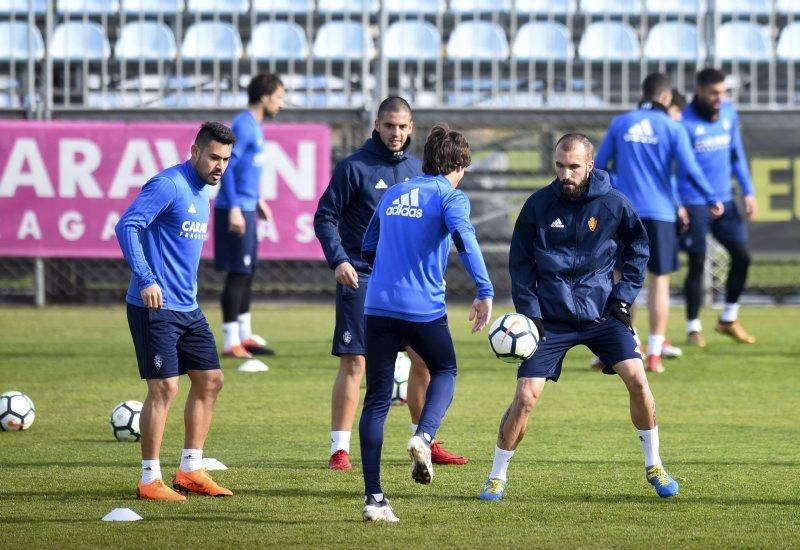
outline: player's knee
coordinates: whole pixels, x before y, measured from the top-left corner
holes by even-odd
[[[626,385],[630,394],[634,396],[644,396],[650,392],[649,385],[646,375],[643,369],[637,371],[626,380]]]
[[[340,359],[340,371],[349,376],[362,376],[365,368],[365,363],[364,356],[358,355],[343,355]]]
[[[690,273],[696,275],[700,275],[704,272],[705,260],[705,253],[689,253],[688,256],[688,268]]]
[[[217,394],[221,391],[224,386],[224,374],[220,369],[215,371],[208,371],[214,373],[207,378],[205,388],[207,392],[213,394]]]
[[[748,251],[743,244],[732,248],[730,251],[731,261],[731,266],[737,269],[743,270],[748,268],[751,262],[751,257]]]
[[[178,380],[176,376],[172,378],[155,380],[150,380],[148,384],[148,399],[156,403],[163,405],[169,405],[176,396],[178,392]]]
[[[529,386],[523,386],[518,392],[515,400],[516,404],[515,408],[518,416],[527,417],[531,413],[537,402],[540,393],[535,387]]]

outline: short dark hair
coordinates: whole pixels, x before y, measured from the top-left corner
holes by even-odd
[[[703,87],[708,85],[717,84],[725,81],[726,76],[724,72],[715,68],[705,68],[698,72],[696,78],[696,82],[697,86]]]
[[[410,104],[404,99],[398,96],[391,96],[382,101],[378,108],[377,117],[379,120],[384,113],[394,113],[398,112],[411,114],[412,112]]]
[[[672,100],[670,106],[674,106],[680,108],[678,109],[682,109],[687,105],[687,101],[686,96],[676,89],[674,87],[672,90]]]
[[[270,96],[280,88],[284,87],[283,83],[277,75],[268,73],[264,73],[253,76],[247,86],[248,102],[250,105],[258,103],[264,95]]]
[[[590,157],[593,158],[594,152],[594,146],[590,140],[585,135],[578,133],[568,133],[561,137],[556,144],[556,149],[561,148],[565,151],[570,151],[574,149],[577,144],[581,144],[587,151]]]
[[[208,145],[212,140],[226,145],[233,145],[236,140],[235,136],[230,128],[218,122],[212,121],[208,121],[203,123],[195,139],[195,144],[202,149]]]
[[[647,76],[642,83],[641,87],[643,99],[648,100],[656,99],[659,95],[672,89],[671,79],[665,74],[656,72],[648,75]]]
[[[427,138],[423,153],[423,173],[431,175],[447,175],[461,167],[467,168],[471,163],[471,151],[468,141],[460,132],[450,129],[448,125],[443,123],[433,126]]]

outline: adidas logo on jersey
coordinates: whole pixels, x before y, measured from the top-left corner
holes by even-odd
[[[380,179],[375,185],[375,189],[386,189],[389,187],[388,186],[383,179]]]
[[[634,142],[648,144],[657,144],[658,140],[650,122],[648,119],[644,119],[629,128],[624,136],[624,140],[628,142]]]
[[[423,210],[419,206],[419,188],[415,188],[408,192],[403,194],[392,202],[385,212],[387,216],[397,215],[406,217],[417,218],[421,218],[423,214]]]
[[[566,227],[565,226],[562,221],[558,217],[557,219],[553,221],[550,225],[551,228],[563,229]]]
[[[190,204],[190,205],[188,209],[188,213],[194,214],[197,213],[197,212],[196,208],[194,204]]]

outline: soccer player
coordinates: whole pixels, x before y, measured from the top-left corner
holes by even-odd
[[[372,135],[361,148],[338,164],[326,190],[320,199],[314,220],[315,233],[322,246],[326,259],[336,278],[336,322],[333,338],[332,354],[339,357],[339,367],[332,391],[330,468],[336,470],[350,470],[352,466],[349,459],[351,431],[359,399],[360,386],[365,366],[364,304],[371,268],[361,257],[361,246],[366,228],[382,195],[392,186],[421,174],[422,162],[409,151],[413,126],[411,106],[401,97],[389,97],[380,104]],[[413,350],[406,348],[412,361],[407,399],[412,425],[412,434],[416,431],[430,377],[426,366]],[[466,464],[467,458],[447,451],[440,443],[434,443],[432,450],[434,464]]]
[[[219,193],[215,201],[214,221],[215,269],[226,273],[221,302],[223,321],[223,357],[251,358],[252,354],[275,355],[263,338],[253,333],[251,323],[251,292],[255,270],[258,264],[257,253],[258,245],[256,216],[269,221],[273,217],[267,201],[260,196],[261,178],[264,162],[262,122],[273,117],[284,107],[285,88],[278,76],[271,74],[258,74],[251,79],[247,87],[248,106],[233,119],[232,130],[236,138],[229,167],[223,176]]]
[[[555,152],[555,181],[529,197],[519,214],[512,237],[509,260],[513,302],[517,311],[531,318],[543,337],[535,354],[518,367],[516,390],[512,402],[501,420],[491,472],[478,498],[485,500],[501,500],[506,488],[508,466],[525,433],[529,416],[541,395],[547,380],[558,381],[564,357],[571,348],[583,344],[601,358],[605,374],[620,376],[628,391],[631,417],[643,448],[646,479],[662,498],[678,493],[678,485],[668,474],[661,463],[654,401],[632,331],[629,308],[643,284],[648,256],[648,238],[644,227],[634,208],[624,195],[611,187],[607,173],[594,167],[592,143],[582,134],[567,134],[558,140]],[[616,284],[613,279],[615,259],[620,246],[622,250],[621,278]]]
[[[612,185],[630,200],[646,228],[649,244],[649,261],[650,283],[648,296],[649,326],[647,370],[659,373],[664,371],[662,356],[669,314],[669,297],[670,274],[678,269],[678,237],[676,191],[672,177],[672,169],[675,162],[686,171],[697,190],[697,196],[702,198],[702,205],[711,209],[711,216],[718,217],[722,211],[722,206],[695,159],[686,134],[681,125],[670,118],[667,111],[672,99],[672,85],[669,77],[660,73],[651,73],[642,82],[642,98],[637,109],[614,118],[598,150],[595,162],[597,168],[608,171],[613,164]]]
[[[708,177],[718,196],[724,203],[725,213],[715,220],[703,207],[703,199],[691,183],[691,176],[683,170],[679,171],[679,194],[688,211],[690,223],[682,244],[688,255],[688,269],[684,289],[686,299],[687,331],[687,344],[706,347],[699,315],[702,299],[703,274],[706,254],[706,238],[709,233],[728,251],[731,260],[726,285],[725,303],[716,326],[717,332],[727,335],[738,342],[752,344],[757,340],[746,331],[738,320],[739,299],[745,286],[750,261],[745,224],[733,199],[730,180],[732,174],[736,176],[743,196],[744,208],[749,221],[757,216],[757,204],[740,133],[738,115],[732,105],[725,100],[726,89],[724,73],[718,69],[706,68],[697,73],[695,95],[692,102],[684,109],[682,122],[688,134],[699,165]]]
[[[185,439],[179,468],[172,481],[173,487],[181,491],[213,496],[231,496],[233,492],[216,484],[202,466],[203,447],[211,424],[214,406],[224,382],[213,335],[197,302],[197,272],[203,243],[206,238],[209,213],[209,187],[219,183],[228,165],[235,137],[229,128],[217,122],[205,122],[197,134],[189,160],[165,170],[150,179],[116,225],[116,235],[132,274],[126,298],[128,321],[136,353],[140,376],[146,380],[148,390],[140,418],[142,460],[142,475],[137,492],[138,498],[165,501],[182,501],[186,498],[163,483],[159,456],[168,412],[178,389],[178,376],[187,374],[191,383],[184,411]]]
[[[470,203],[465,194],[456,189],[471,161],[470,147],[464,136],[444,125],[437,125],[431,130],[424,147],[422,175],[391,187],[382,197],[363,238],[362,255],[373,268],[365,304],[366,334],[366,392],[359,428],[365,488],[365,505],[362,516],[365,521],[399,521],[380,488],[380,462],[385,419],[390,407],[396,349],[405,341],[421,356],[432,374],[419,424],[407,447],[412,460],[412,477],[418,483],[431,483],[433,475],[430,447],[444,415],[453,399],[456,374],[456,358],[447,320],[443,279],[451,243],[455,244],[463,265],[476,284],[477,292],[469,315],[473,333],[485,327],[491,314],[493,291],[470,218]]]

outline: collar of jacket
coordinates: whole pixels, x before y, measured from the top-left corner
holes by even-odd
[[[410,148],[411,137],[407,138],[405,143],[400,151],[394,152],[390,151],[381,140],[380,135],[376,130],[373,130],[371,138],[365,143],[365,149],[391,162],[400,162],[406,158],[406,151]]]
[[[184,170],[187,176],[188,181],[195,187],[198,189],[201,189],[209,184],[202,179],[197,171],[193,165],[192,166],[191,160],[188,160],[183,163]]]
[[[708,122],[712,122],[716,121],[719,117],[719,111],[715,111],[711,106],[701,101],[695,96],[690,104],[690,106],[699,117]]]
[[[644,110],[653,110],[662,112],[668,114],[667,108],[658,102],[649,100],[639,102],[638,108]]]

